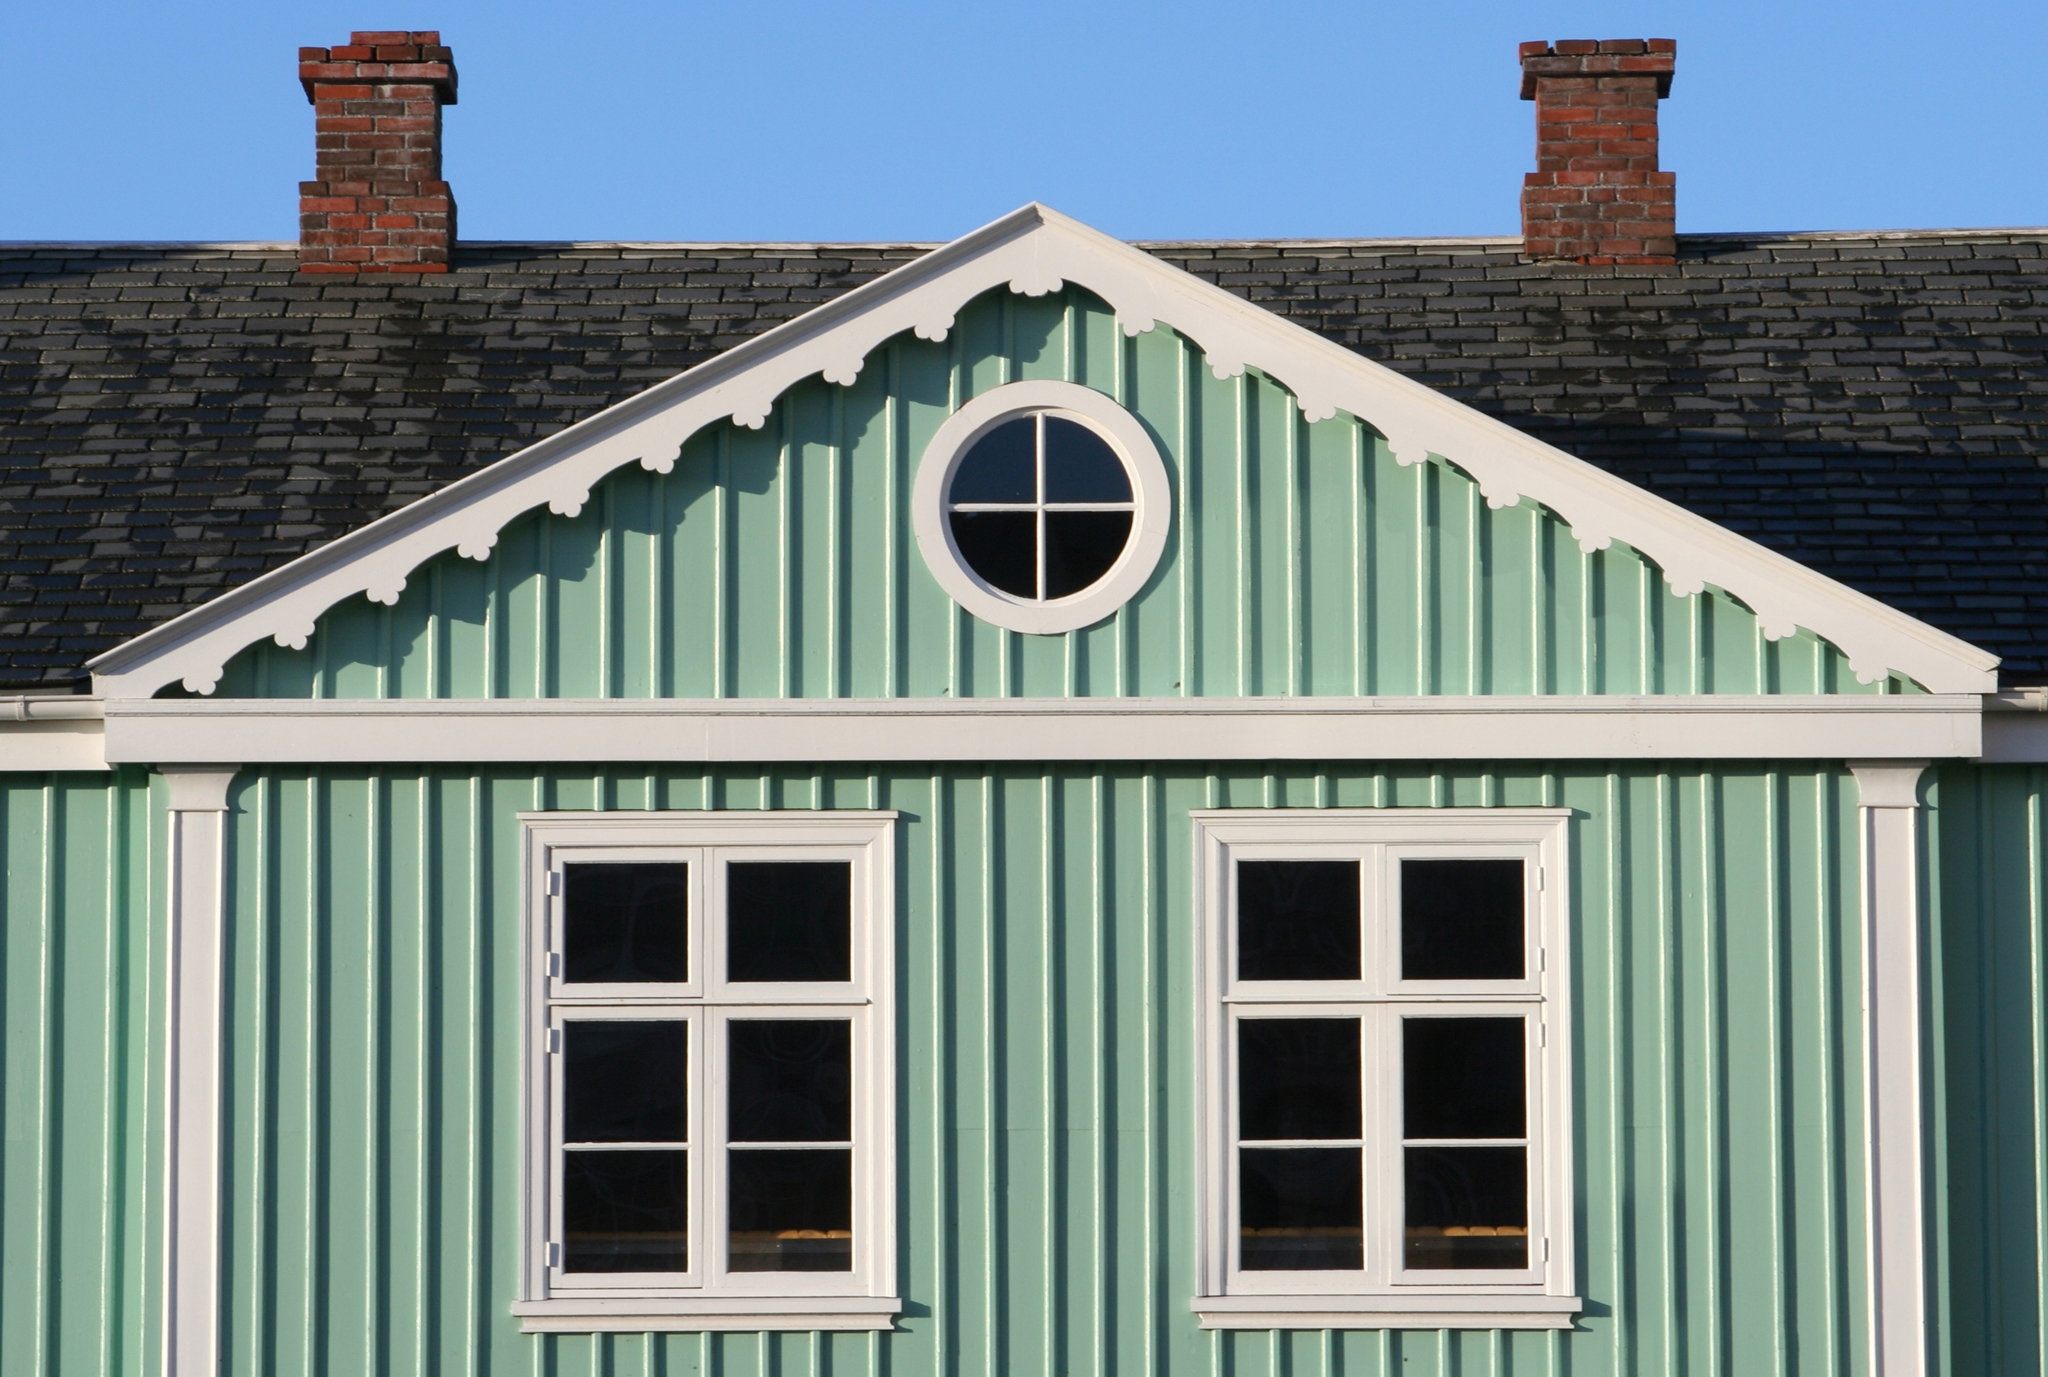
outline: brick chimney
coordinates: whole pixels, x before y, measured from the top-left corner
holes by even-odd
[[[300,183],[301,273],[446,272],[456,231],[456,206],[441,169],[442,105],[457,103],[457,76],[451,53],[434,30],[354,32],[346,47],[299,49],[299,77],[316,114],[316,180]]]
[[[1521,97],[1537,103],[1537,171],[1526,175],[1522,198],[1524,252],[1532,258],[1570,260],[1592,264],[1658,264],[1675,262],[1675,174],[1658,170],[1658,102],[1669,93],[1675,58],[1675,40],[1643,40],[1531,42],[1520,45]]]

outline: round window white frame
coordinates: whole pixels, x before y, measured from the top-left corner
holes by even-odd
[[[1065,381],[1036,380],[1005,384],[970,400],[943,422],[923,452],[912,491],[913,530],[926,565],[947,594],[974,615],[997,626],[1024,634],[1055,635],[1090,626],[1107,618],[1143,588],[1163,555],[1172,520],[1172,490],[1165,466],[1147,431],[1134,415],[1103,393]],[[1021,598],[993,587],[976,575],[957,551],[945,513],[945,496],[958,461],[982,436],[1007,421],[1034,414],[1061,415],[1081,423],[1108,442],[1124,464],[1133,490],[1132,532],[1120,556],[1103,577],[1075,594],[1044,601]]]

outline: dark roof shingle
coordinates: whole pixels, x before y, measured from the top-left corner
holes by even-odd
[[[293,245],[0,245],[0,686],[56,685],[75,679],[89,655],[921,254],[929,245],[465,245],[446,278],[348,284],[299,278]],[[2048,682],[2048,231],[1682,237],[1676,266],[1595,268],[1523,262],[1512,240],[1160,243],[1144,247],[1184,268],[2000,655],[2008,682]]]

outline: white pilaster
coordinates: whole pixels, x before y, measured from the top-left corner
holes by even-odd
[[[219,1369],[219,1315],[222,1011],[221,1007],[227,796],[237,765],[179,765],[160,768],[169,787],[169,970],[166,1098],[169,1139],[166,1156],[164,1370],[166,1377],[214,1377]]]
[[[1849,761],[1858,785],[1862,888],[1864,1085],[1870,1365],[1871,1377],[1924,1377],[1928,1370],[1924,1164],[1921,929],[1918,786],[1927,761]]]

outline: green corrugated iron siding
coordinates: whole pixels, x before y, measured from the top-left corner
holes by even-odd
[[[1653,563],[1621,544],[1587,555],[1561,520],[1530,502],[1494,512],[1465,473],[1439,461],[1400,467],[1365,417],[1305,423],[1289,392],[1255,372],[1219,381],[1192,344],[1165,327],[1127,339],[1099,299],[1074,289],[1036,300],[999,290],[970,303],[943,344],[902,336],[873,353],[850,388],[812,379],[786,392],[761,431],[720,424],[692,438],[667,476],[629,466],[599,485],[575,519],[534,512],[508,526],[483,564],[447,553],[416,569],[395,608],[353,598],[325,614],[304,652],[261,643],[230,663],[220,694],[267,697],[790,697],[1875,692],[1908,690],[1900,680],[1860,685],[1837,650],[1807,633],[1767,643],[1749,610],[1723,593],[1674,598]],[[1021,636],[975,620],[950,601],[923,565],[906,515],[915,467],[931,434],[961,401],[1008,381],[1070,379],[1120,399],[1149,426],[1172,473],[1178,506],[1172,539],[1151,584],[1112,620],[1061,636]]]
[[[643,773],[279,770],[243,777],[232,798],[225,1344],[228,1374],[824,1374],[1315,1374],[1849,1374],[1863,1370],[1854,784],[1832,768],[1459,768],[1316,773],[1065,768],[679,773],[663,765]],[[1196,1329],[1189,809],[1206,806],[1561,804],[1574,807],[1575,1121],[1582,1287],[1591,1305],[1578,1333],[1207,1334]],[[898,866],[901,1332],[883,1336],[521,1336],[506,1308],[516,1284],[519,809],[891,807],[904,811]],[[10,1236],[30,1255],[42,1223],[9,1219]]]
[[[139,770],[103,775],[0,775],[0,1002],[0,1078],[0,1371],[11,1377],[124,1377],[160,1371],[163,1038],[162,799],[152,808],[151,779]]]
[[[2048,1025],[2048,767],[1947,767],[1931,792],[1936,906],[1934,915],[1935,1091],[1936,1258],[1944,1374],[2036,1377],[2048,1369]]]

